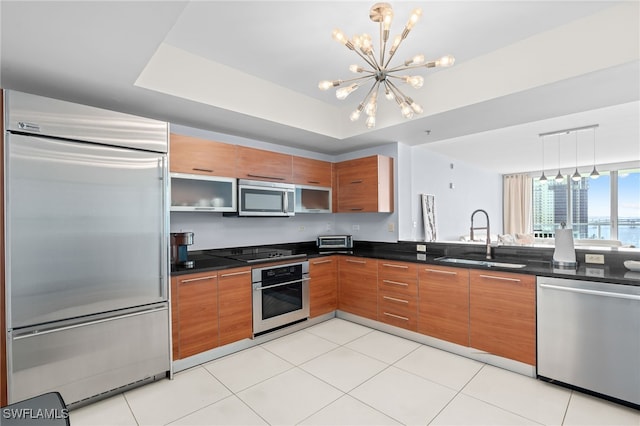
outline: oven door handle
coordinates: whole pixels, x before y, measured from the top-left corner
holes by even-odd
[[[297,283],[301,283],[305,281],[309,281],[311,279],[309,278],[301,278],[303,279],[280,283],[268,286],[260,287],[254,287],[254,291],[259,291],[261,290],[273,288]]]

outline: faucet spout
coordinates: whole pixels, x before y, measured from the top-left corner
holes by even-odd
[[[485,210],[481,209],[477,209],[472,213],[471,218],[470,238],[472,242],[474,239],[474,230],[486,230],[486,259],[492,259],[491,249],[490,234],[490,226],[489,215]],[[474,227],[474,216],[478,213],[483,213],[486,218],[486,227]]]

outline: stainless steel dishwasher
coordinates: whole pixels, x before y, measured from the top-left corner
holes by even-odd
[[[537,277],[537,318],[538,358],[537,373],[540,378],[575,386],[625,402],[640,406],[640,286],[636,286],[544,277]]]

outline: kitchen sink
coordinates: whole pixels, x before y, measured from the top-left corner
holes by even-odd
[[[499,262],[487,260],[480,260],[459,258],[447,257],[439,257],[434,260],[445,262],[462,264],[475,265],[489,267],[512,268],[522,268],[526,267],[526,264],[515,263]]]

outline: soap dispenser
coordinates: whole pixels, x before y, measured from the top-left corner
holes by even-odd
[[[565,221],[560,224],[562,228],[556,230],[555,239],[555,248],[553,256],[553,263],[554,267],[565,268],[576,268],[577,266],[576,256],[572,229],[566,227]]]

